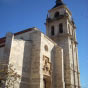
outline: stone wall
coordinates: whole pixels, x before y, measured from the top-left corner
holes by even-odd
[[[31,52],[31,47],[32,49],[31,42],[30,41],[26,41],[19,39],[13,39],[12,42],[10,56],[9,60],[9,64],[12,64],[13,66],[16,70],[15,70],[20,76],[21,74],[21,78],[20,83],[21,81],[20,85],[17,86],[16,84],[16,88],[20,88],[18,87],[21,86],[21,88],[24,88],[25,85],[25,88],[27,88],[29,85],[30,69],[31,69],[30,66]],[[21,85],[25,84],[24,85],[24,86]]]
[[[40,86],[40,32],[36,31],[35,32],[31,33],[33,32],[30,33],[30,32],[22,34],[23,35],[15,36],[12,42],[10,56],[10,60],[9,58],[10,62],[8,63],[13,64],[14,68],[16,68],[17,73],[21,75],[22,76],[20,81],[20,85],[17,86],[16,84],[16,88],[29,88],[27,87],[34,88],[39,88]],[[26,36],[27,34],[27,38]]]
[[[53,88],[65,88],[64,74],[64,68],[63,55],[63,49],[57,46],[57,45],[55,46],[54,55],[54,60],[52,61],[53,65],[53,72],[52,70],[53,74],[53,84],[54,82]]]
[[[54,53],[52,53],[54,46],[54,42],[46,36],[43,34],[41,34],[41,44],[40,48],[41,46],[40,51],[41,49],[40,56],[41,56],[40,59],[40,70],[41,68],[40,72],[41,76],[40,74],[41,78],[41,84],[40,88],[45,88],[43,87],[44,83],[43,80],[44,80],[48,83],[44,85],[46,85],[46,88],[50,87],[48,88],[51,88],[52,80],[53,80],[52,77],[52,72],[51,74],[52,70],[52,66],[51,68],[52,64],[52,59],[55,59],[53,58],[52,57]],[[47,59],[46,62],[47,64],[45,64],[43,60],[46,58]],[[45,72],[44,74],[45,70],[43,69],[46,69],[45,67],[47,67],[48,69],[46,70],[46,74]],[[43,65],[45,66],[44,68]],[[48,66],[46,65],[50,65]],[[48,67],[50,66],[50,68]],[[48,60],[48,61],[47,62],[47,60]],[[48,87],[47,87],[47,86],[48,86]]]
[[[15,87],[18,88],[44,88],[44,81],[45,79],[47,83],[46,86],[47,86],[46,88],[65,88],[65,83],[66,81],[66,86],[67,88],[71,88],[74,84],[78,86],[80,82],[79,83],[79,79],[78,70],[79,70],[78,65],[77,49],[76,49],[74,44],[72,45],[73,49],[69,49],[71,48],[71,43],[69,39],[66,35],[62,37],[61,36],[61,35],[51,37],[51,39],[44,35],[44,34],[37,30],[33,30],[33,31],[25,33],[15,36],[11,33],[8,33],[6,37],[6,40],[5,47],[0,49],[1,52],[0,53],[1,58],[6,60],[10,63],[8,64],[12,64],[15,69],[16,72],[21,75],[21,80],[19,80],[20,84],[17,85],[16,83]],[[74,52],[74,48],[76,51],[75,53],[71,53]],[[74,65],[74,69],[73,69],[73,63]],[[75,73],[73,73],[73,71],[75,71]],[[50,40],[53,39],[54,41]],[[76,79],[75,80],[75,81],[72,80]],[[70,84],[72,86],[69,86]],[[74,55],[74,59],[73,57]],[[69,85],[67,85],[68,83]],[[3,55],[3,58],[2,57]]]
[[[4,47],[1,47],[0,50],[0,60],[3,60],[4,51]]]
[[[47,82],[46,87],[47,88],[49,87],[50,88],[60,88],[58,87],[63,88],[65,87],[64,82],[64,69],[63,56],[63,52],[62,48],[58,47],[60,46],[57,46],[55,42],[54,42],[46,36],[43,34],[41,34],[41,50],[40,54],[41,56],[40,60],[41,62],[40,61],[41,65],[40,63],[41,67],[41,71],[40,69],[41,73],[40,72],[41,76],[41,87],[39,88],[43,88],[43,80],[45,75],[47,77],[45,78]],[[43,56],[47,56],[45,57],[49,58],[49,62],[51,63],[51,75],[43,74],[43,68],[42,70],[43,66]],[[47,86],[50,82],[51,80],[51,86],[49,86],[47,87]],[[45,47],[46,46],[48,47],[47,51]]]
[[[30,38],[31,36],[32,44],[32,51],[31,60],[32,58],[31,63],[31,70],[30,83],[30,88],[41,88],[40,85],[40,53],[41,39],[41,33],[38,31],[33,32],[35,33],[31,33]]]

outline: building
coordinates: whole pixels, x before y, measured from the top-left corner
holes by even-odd
[[[5,63],[11,64],[16,68],[16,72],[21,75],[21,79],[19,84],[15,84],[15,88],[80,88],[80,75],[78,61],[78,52],[76,36],[76,27],[72,18],[72,15],[70,11],[63,2],[62,0],[56,0],[56,4],[53,8],[48,11],[48,13],[46,21],[46,35],[41,32],[36,28],[30,28],[26,30],[19,32],[12,34],[14,33],[7,33],[5,38],[0,38],[0,61],[7,62]]]

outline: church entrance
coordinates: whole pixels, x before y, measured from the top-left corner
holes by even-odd
[[[47,80],[43,79],[43,88],[46,88],[46,81]]]
[[[48,76],[44,76],[43,83],[43,88],[51,88],[51,78]]]

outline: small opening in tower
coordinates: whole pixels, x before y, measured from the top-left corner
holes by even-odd
[[[54,28],[54,26],[52,26],[51,29],[51,34],[52,36],[55,35]]]
[[[63,24],[61,22],[59,25],[59,33],[63,33]]]
[[[54,16],[56,18],[58,18],[60,14],[58,13],[60,12],[56,12]]]
[[[70,27],[69,23],[68,25],[68,30],[70,35],[71,34]]]

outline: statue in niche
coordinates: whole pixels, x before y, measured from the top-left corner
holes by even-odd
[[[51,74],[51,63],[49,62],[49,58],[45,56],[43,56],[43,71],[44,75],[50,76]]]

